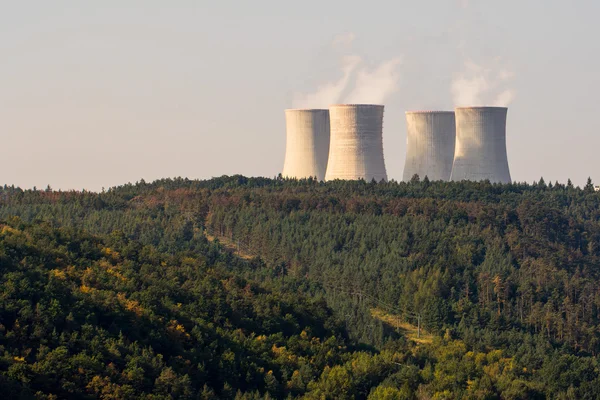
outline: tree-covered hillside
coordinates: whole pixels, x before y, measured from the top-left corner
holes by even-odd
[[[64,398],[137,398],[143,394],[153,394],[157,398],[195,398],[198,393],[210,398],[212,394],[235,396],[236,391],[302,394],[306,389],[306,383],[316,379],[326,365],[340,363],[346,346],[346,336],[323,303],[307,301],[303,296],[274,292],[226,272],[228,263],[234,262],[207,244],[203,252],[197,254],[167,255],[150,246],[143,246],[116,233],[105,239],[61,229],[52,229],[44,224],[28,226],[13,218],[8,224],[0,224],[0,263],[1,269],[0,332],[2,384],[12,397],[40,392]]]
[[[1,276],[0,331],[2,385],[14,394],[90,398],[197,398],[249,396],[335,398],[598,398],[600,339],[600,196],[590,183],[583,189],[547,183],[503,185],[417,181],[402,183],[329,182],[253,179],[236,176],[203,181],[167,180],[116,187],[102,193],[21,190],[10,186],[0,189],[0,271]],[[416,316],[433,341],[418,343],[395,329],[395,321],[416,324]],[[380,319],[382,303],[393,317]]]

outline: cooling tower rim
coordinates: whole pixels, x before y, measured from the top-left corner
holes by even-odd
[[[404,113],[408,115],[411,114],[452,114],[456,113],[454,111],[442,110],[409,110],[411,111],[407,111]]]
[[[335,108],[350,107],[354,108],[355,107],[367,107],[384,108],[384,105],[378,104],[333,104],[328,107],[330,108]]]
[[[327,112],[329,111],[328,109],[316,108],[289,108],[291,109],[286,109],[283,111],[288,112],[319,112],[323,111]]]
[[[464,107],[457,107],[456,106],[455,111],[462,110],[508,110],[508,107],[492,106],[466,106]]]

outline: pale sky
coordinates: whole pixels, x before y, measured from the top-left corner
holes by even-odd
[[[322,108],[328,100],[362,102],[382,101],[385,106],[384,148],[388,177],[401,181],[405,156],[406,134],[404,111],[418,109],[452,109],[456,103],[509,103],[507,134],[508,157],[513,180],[530,182],[541,178],[584,185],[587,175],[600,184],[600,43],[600,2],[593,0],[566,1],[562,0],[314,1],[197,1],[119,0],[85,1],[0,0],[0,184],[94,190],[134,181],[173,177],[205,178],[235,174],[274,177],[282,170],[285,145],[284,109],[308,102]]]

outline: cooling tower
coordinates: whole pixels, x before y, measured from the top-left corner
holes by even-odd
[[[403,176],[403,181],[408,181],[416,174],[422,179],[426,176],[431,180],[439,180],[448,181],[451,175],[455,149],[455,116],[453,111],[413,111],[406,113],[407,131],[407,143],[406,158]]]
[[[492,182],[507,183],[511,182],[506,149],[506,126],[507,108],[501,107],[461,107],[455,109],[456,127],[456,143],[453,167],[451,179],[455,181],[466,180],[479,181],[488,179]]]
[[[286,121],[286,152],[282,176],[292,178],[304,178],[315,177],[320,181],[324,180],[328,160],[330,140],[330,130],[329,111],[321,109],[289,109],[285,111]]]
[[[329,110],[331,125],[331,139],[329,157],[325,179],[327,181],[338,179],[345,180],[352,180],[363,179],[367,181],[374,179],[378,182],[387,178],[383,153],[382,129],[384,105],[365,105],[347,104],[331,106]]]

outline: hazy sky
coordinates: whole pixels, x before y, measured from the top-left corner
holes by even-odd
[[[595,0],[563,1],[555,0],[321,1],[187,1],[129,0],[77,1],[0,1],[0,184],[95,190],[124,183],[168,177],[208,178],[221,175],[276,176],[283,166],[285,143],[284,109],[309,103],[322,108],[328,100],[362,102],[384,101],[384,146],[388,177],[401,180],[405,155],[406,133],[404,112],[411,109],[452,108],[456,103],[509,104],[507,134],[508,156],[513,180],[532,182],[540,177],[583,185],[588,175],[600,184],[600,40],[600,2]]]

